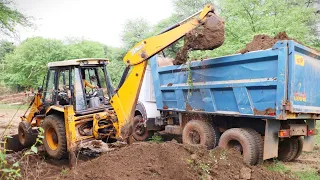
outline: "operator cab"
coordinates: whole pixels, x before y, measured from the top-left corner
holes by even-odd
[[[73,105],[76,113],[81,115],[89,113],[98,112],[110,107],[109,100],[112,96],[113,90],[107,71],[106,66],[109,61],[106,59],[98,58],[93,58],[89,59],[80,59],[52,62],[48,63],[49,69],[47,75],[47,80],[44,89],[43,104],[47,107],[54,105],[58,106]]]

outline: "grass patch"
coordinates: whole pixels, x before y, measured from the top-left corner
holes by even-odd
[[[274,162],[272,164],[268,165],[266,165],[267,169],[271,171],[283,173],[283,174],[291,171],[283,165],[280,161],[276,160],[274,160]]]
[[[320,180],[320,175],[315,171],[317,170],[307,170],[309,171],[304,171],[296,172],[295,174],[298,178],[300,180]]]
[[[0,109],[27,109],[28,107],[28,105],[23,105],[19,104],[21,105],[16,105],[2,104],[0,102]]]
[[[315,121],[317,122],[316,129],[318,129],[319,133],[318,135],[316,135],[315,145],[316,144],[318,146],[320,146],[320,125],[320,121]]]
[[[153,135],[150,139],[151,142],[154,143],[162,143],[163,142],[163,138],[159,135]]]
[[[280,161],[276,160],[273,163],[265,165],[268,170],[281,173],[281,174],[285,174],[289,177],[292,178],[296,178],[300,180],[320,180],[320,176],[316,170],[315,169],[311,169],[303,171],[292,172],[289,168],[285,167]]]

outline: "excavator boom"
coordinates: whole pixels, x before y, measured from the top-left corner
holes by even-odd
[[[111,103],[117,115],[118,122],[113,124],[117,130],[117,137],[125,138],[129,137],[132,133],[132,121],[134,114],[135,106],[137,102],[138,96],[140,92],[142,82],[147,64],[148,59],[164,49],[184,36],[189,32],[201,25],[206,21],[207,17],[210,12],[214,13],[214,9],[212,5],[206,5],[203,10],[193,15],[174,26],[156,36],[151,37],[144,40],[138,43],[131,49],[128,52],[123,59],[123,60],[127,67],[120,83],[118,89],[111,99]],[[129,69],[131,69],[130,74]]]

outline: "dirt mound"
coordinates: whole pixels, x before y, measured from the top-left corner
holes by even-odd
[[[184,45],[179,51],[174,61],[173,60],[173,64],[177,65],[182,64],[186,62],[188,58],[188,51],[191,50],[212,50],[222,45],[225,39],[225,30],[224,21],[220,17],[215,14],[211,13],[206,20],[204,24],[186,34],[184,38]]]
[[[0,103],[5,104],[19,103],[22,104],[29,103],[31,101],[34,94],[27,92],[23,93],[12,94],[0,96]]]
[[[286,33],[287,32],[279,32],[275,37],[271,37],[263,34],[254,36],[253,40],[249,43],[246,46],[246,47],[238,52],[239,53],[243,54],[248,52],[267,49],[272,48],[274,44],[278,41],[283,40],[293,40],[297,41],[294,39],[289,37]]]
[[[209,179],[244,179],[248,178],[255,179],[290,179],[283,176],[258,166],[249,166],[243,163],[240,154],[234,153],[230,153],[220,149],[209,151],[201,149],[188,148],[184,147],[180,144],[173,142],[168,142],[159,144],[145,143],[140,143],[125,147],[115,151],[109,152],[93,160],[81,163],[72,171],[61,178],[68,179],[134,179],[198,179],[202,178]]]

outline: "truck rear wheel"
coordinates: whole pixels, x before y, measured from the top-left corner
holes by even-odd
[[[211,149],[216,147],[218,143],[220,135],[220,133],[217,128],[212,126],[209,122],[198,120],[190,120],[185,126],[182,133],[182,139],[184,144],[186,144],[194,146],[203,146],[207,148],[207,149]]]
[[[56,115],[50,115],[46,117],[45,118],[43,123],[44,135],[44,141],[43,143],[47,153],[52,157],[56,159],[60,159],[65,158],[68,156],[67,149],[67,144],[65,126],[63,118],[60,117]]]
[[[298,159],[302,153],[303,147],[303,139],[304,138],[300,137],[298,139],[297,137],[298,145],[298,149],[296,154],[294,158],[292,159],[294,160]]]
[[[286,138],[279,142],[278,158],[280,161],[287,162],[294,160],[295,157],[298,153],[299,144],[298,139],[290,138]]]
[[[258,161],[259,154],[259,150],[257,144],[256,144],[254,135],[247,130],[246,129],[238,128],[233,128],[224,132],[220,138],[219,147],[226,149],[234,149],[241,152],[242,153],[244,162],[250,165],[256,165]]]
[[[144,125],[144,121],[142,116],[141,115],[137,115],[134,117],[133,130],[133,138],[138,141],[143,141],[147,140],[150,136],[152,136],[153,133],[152,132],[147,130],[147,129]]]
[[[252,137],[254,137],[255,144],[258,151],[258,155],[257,164],[261,164],[263,161],[263,151],[264,145],[263,140],[261,136],[262,135],[258,133],[258,132],[253,129],[249,128],[245,128],[245,130],[246,130],[250,133]]]
[[[18,136],[20,144],[25,147],[28,147],[32,145],[36,142],[37,134],[35,133],[33,133],[32,128],[30,123],[25,121],[21,121],[19,124],[18,129]]]

